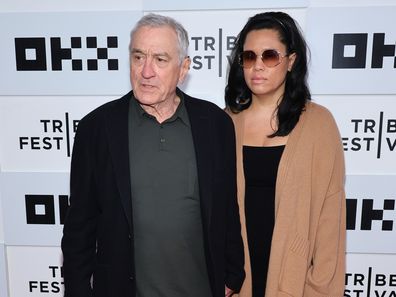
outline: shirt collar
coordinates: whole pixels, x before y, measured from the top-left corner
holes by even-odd
[[[190,123],[186,107],[184,101],[185,101],[183,92],[178,88],[177,87],[176,92],[177,96],[180,98],[180,102],[174,114],[168,119],[163,123],[170,122],[172,122],[176,120],[176,119],[180,119],[186,126],[190,127]],[[141,125],[143,120],[146,118],[149,118],[154,119],[154,117],[148,114],[141,106],[136,98],[132,92],[130,108],[132,108],[133,114],[135,118],[138,125]]]

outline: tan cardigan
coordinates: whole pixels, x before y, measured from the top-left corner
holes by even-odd
[[[328,110],[317,104],[309,102],[298,123],[290,134],[279,165],[276,184],[275,205],[275,220],[268,271],[265,297],[340,297],[344,295],[346,214],[344,184],[345,175],[343,149],[338,129],[332,116]],[[237,157],[238,196],[242,229],[242,234],[245,250],[245,264],[246,278],[238,297],[252,297],[251,271],[247,240],[244,207],[244,199],[245,185],[242,160],[242,150],[244,130],[244,111],[237,114],[229,113],[234,122],[236,133]]]

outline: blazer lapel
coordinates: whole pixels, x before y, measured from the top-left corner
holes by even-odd
[[[211,133],[210,120],[204,109],[201,108],[201,105],[196,102],[189,96],[184,94],[185,104],[189,117],[195,150],[198,178],[203,224],[205,229],[205,233],[208,234],[211,219],[212,203],[212,192],[211,188],[212,174],[212,160],[213,156],[212,152],[213,144],[213,137]]]
[[[132,204],[131,197],[130,174],[129,162],[128,139],[128,114],[129,102],[132,92],[130,92],[114,104],[112,112],[108,114],[106,127],[107,129],[107,134],[109,141],[109,149],[115,173],[115,178],[121,198],[124,211],[128,221],[129,227],[132,228]]]

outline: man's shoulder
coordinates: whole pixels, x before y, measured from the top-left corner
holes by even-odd
[[[97,119],[99,119],[108,114],[114,112],[127,111],[128,102],[130,98],[132,95],[132,91],[131,91],[121,97],[107,102],[97,107],[93,110],[91,111],[82,118],[80,122],[83,121],[93,121]]]
[[[198,112],[202,115],[206,114],[212,116],[223,118],[228,118],[228,116],[224,110],[214,103],[208,100],[203,99],[195,97],[193,97],[184,93],[184,98],[187,109],[193,111]]]
[[[189,95],[185,93],[183,93],[185,101],[188,104],[190,104],[201,107],[202,108],[214,109],[215,110],[220,108],[214,103],[208,100],[195,97]]]

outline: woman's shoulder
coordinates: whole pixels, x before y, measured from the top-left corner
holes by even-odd
[[[302,115],[305,118],[306,126],[310,128],[308,129],[317,135],[330,136],[330,134],[334,134],[335,137],[339,135],[338,127],[335,119],[333,115],[330,110],[326,107],[320,104],[311,101],[306,104],[305,109]]]
[[[308,101],[305,106],[305,110],[309,112],[311,117],[319,117],[317,118],[326,117],[332,117],[332,115],[329,109],[326,107],[318,103],[312,101]]]
[[[333,115],[330,110],[326,107],[320,104],[315,102],[310,101],[306,103],[305,110],[303,113],[307,117],[309,121],[313,121],[324,124],[327,122],[335,123],[335,121]]]

